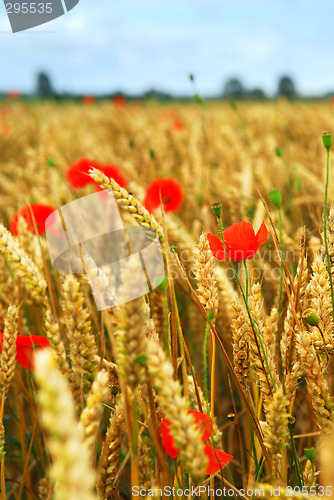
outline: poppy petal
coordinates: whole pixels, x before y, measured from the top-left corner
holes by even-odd
[[[229,454],[210,445],[204,444],[204,452],[209,461],[205,472],[210,475],[220,471],[223,467],[227,465],[229,461],[234,457]]]
[[[29,231],[35,234],[35,228],[34,221],[36,225],[37,230],[40,235],[45,233],[45,223],[46,219],[56,211],[56,208],[52,206],[40,203],[33,203],[26,206],[17,211],[13,216],[10,223],[10,230],[13,235],[17,236],[19,232],[19,219],[22,218],[26,221]]]
[[[206,414],[199,411],[194,410],[190,410],[188,413],[192,415],[195,422],[196,426],[202,434],[202,440],[203,442],[209,439],[212,433],[213,427],[211,418]]]
[[[16,355],[16,360],[23,368],[27,368],[32,367],[33,353],[33,347],[31,346],[17,346]]]
[[[256,238],[258,245],[259,246],[266,242],[268,235],[268,230],[266,226],[264,221],[263,221],[256,235]]]
[[[90,168],[94,167],[98,168],[95,162],[90,160],[86,158],[80,158],[69,167],[66,172],[66,177],[69,183],[70,187],[74,190],[83,188],[89,184],[93,184],[94,182],[92,178],[88,174]]]
[[[242,260],[253,257],[256,251],[256,240],[254,230],[252,225],[248,222],[244,221],[233,225],[224,230],[223,235],[226,247],[226,250],[231,260],[236,261]]]
[[[41,348],[50,347],[50,342],[46,337],[35,335],[28,336],[18,335],[16,343],[16,352],[17,350],[16,359],[17,361],[22,367],[27,368],[34,370],[34,352],[36,347]]]
[[[177,458],[178,456],[178,450],[174,445],[174,441],[172,436],[170,432],[170,425],[171,425],[170,421],[164,418],[161,423],[161,434],[163,442],[164,447],[168,455],[172,458]]]
[[[152,212],[160,206],[160,200],[162,201],[164,208],[165,212],[175,212],[179,211],[183,201],[183,192],[181,187],[174,179],[170,178],[157,178],[147,187],[144,203],[145,208],[150,212]]]
[[[209,234],[208,232],[207,237],[211,251],[215,258],[220,261],[225,261],[227,260],[222,241],[218,238],[210,233]]]

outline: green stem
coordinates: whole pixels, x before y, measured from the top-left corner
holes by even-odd
[[[218,222],[219,232],[223,245],[225,254],[241,292],[246,308],[249,319],[253,330],[260,344],[263,355],[266,365],[274,390],[276,392],[276,387],[268,362],[263,343],[261,336],[259,332],[256,324],[251,314],[249,307],[248,301],[237,273],[233,264],[226,250],[226,247],[223,235],[223,231],[221,219],[218,217]]]
[[[289,433],[292,452],[293,452],[293,456],[295,465],[297,479],[300,487],[301,489],[304,485],[304,481],[302,468],[298,457],[298,453],[294,442],[293,435],[292,424],[288,424]]]
[[[132,401],[133,421],[133,427],[132,446],[133,456],[136,456],[137,452],[138,432],[138,412],[137,405],[135,401]]]
[[[283,260],[284,251],[283,234],[282,213],[280,206],[278,209],[279,236],[280,244],[280,274],[279,295],[279,303],[278,312],[280,315],[282,308],[283,286],[283,271],[284,267]]]
[[[329,278],[331,294],[333,320],[334,318],[334,296],[332,279],[330,258],[328,249],[327,232],[327,201],[328,195],[329,173],[329,163],[330,151],[327,147],[326,170],[326,180],[325,189],[324,212],[324,240],[327,263],[327,266]]]
[[[204,395],[207,402],[209,405],[209,400],[208,381],[208,372],[207,351],[207,346],[208,336],[210,329],[210,323],[211,322],[207,321],[206,326],[203,345],[203,381]]]
[[[279,239],[280,247],[280,272],[279,295],[278,301],[277,334],[277,351],[279,363],[279,371],[283,378],[283,382],[284,384],[284,379],[282,359],[281,355],[280,342],[281,338],[280,331],[280,321],[282,312],[283,290],[283,282],[284,264],[283,260],[284,254],[283,229],[282,218],[282,212],[280,206],[278,209]]]
[[[246,299],[248,303],[248,297],[249,283],[248,270],[246,262],[246,259],[244,259],[243,262],[245,271],[245,275],[246,293]]]

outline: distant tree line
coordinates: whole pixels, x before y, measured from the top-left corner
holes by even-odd
[[[274,96],[268,96],[262,88],[258,87],[249,89],[245,87],[241,79],[237,77],[229,78],[225,83],[221,94],[211,98],[213,99],[224,99],[237,100],[244,99],[263,100],[275,97],[284,97],[290,100],[301,97],[296,88],[295,82],[291,76],[287,75],[283,75],[278,81],[276,91]],[[57,100],[76,99],[80,99],[85,96],[66,92],[59,93],[55,91],[51,78],[46,72],[42,71],[37,74],[35,92],[31,95],[25,95],[25,97],[36,97],[40,99],[48,99],[52,98]],[[111,99],[117,96],[123,96],[130,100],[156,99],[157,100],[170,100],[175,99],[190,100],[190,96],[177,96],[154,89],[150,89],[140,95],[132,95],[123,93],[122,90],[99,96],[99,99]],[[322,96],[318,96],[318,98],[327,98],[333,96],[334,92],[329,92]],[[309,97],[314,99],[314,96]]]
[[[267,96],[263,89],[259,88],[249,89],[245,88],[242,82],[239,78],[230,78],[225,83],[223,92],[222,96],[227,98],[242,99],[248,98],[255,99],[266,99]],[[284,97],[288,99],[293,99],[298,97],[296,86],[293,80],[290,76],[284,75],[279,79],[277,87],[276,96],[279,97]]]

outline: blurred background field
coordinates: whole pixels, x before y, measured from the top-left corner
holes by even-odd
[[[173,255],[178,255],[194,288],[194,250],[203,230],[217,235],[217,225],[211,210],[211,203],[221,202],[224,227],[244,220],[252,223],[256,231],[264,219],[270,225],[261,196],[269,208],[273,223],[278,232],[278,211],[268,197],[269,190],[278,189],[282,192],[282,237],[289,271],[298,287],[297,266],[304,248],[305,272],[312,273],[311,265],[321,243],[325,166],[325,154],[320,135],[331,128],[334,117],[334,106],[329,102],[294,102],[284,99],[274,102],[235,102],[207,103],[200,99],[186,103],[172,103],[116,101],[80,103],[43,101],[29,102],[17,97],[4,100],[0,108],[0,217],[7,229],[15,212],[30,203],[41,203],[57,207],[95,191],[92,185],[73,191],[66,176],[69,166],[80,158],[115,164],[127,181],[127,189],[139,202],[143,202],[146,187],[157,177],[173,177],[182,187],[184,199],[178,214],[165,214],[169,243]],[[106,317],[97,312],[89,285],[82,276],[61,275],[50,267],[44,234],[40,236],[41,255],[37,238],[25,231],[17,238],[25,252],[37,263],[40,279],[51,274],[52,286],[48,280],[48,295],[42,298],[23,272],[19,280],[11,264],[12,254],[3,259],[0,289],[3,316],[10,305],[20,304],[19,332],[25,335],[45,335],[54,343],[53,331],[47,311],[52,307],[53,323],[59,326],[70,368],[74,371],[76,351],[65,303],[78,300],[74,321],[84,314],[96,353],[110,363],[116,360],[105,325]],[[36,498],[39,483],[42,498],[49,498],[51,483],[42,426],[34,427],[36,406],[34,383],[29,371],[20,368],[5,406],[7,489],[10,498],[22,488],[28,498]],[[237,391],[231,389],[226,360],[219,354],[216,361],[214,393],[216,422],[223,432],[223,448],[235,457],[230,466],[228,480],[238,488],[255,485],[256,476],[268,484],[299,485],[292,459],[289,473],[284,469],[272,484],[266,465],[262,473],[252,468],[250,436],[244,409]],[[185,278],[175,261],[169,271],[173,273],[179,320],[199,387],[203,387],[203,355],[198,346],[203,344],[206,320],[193,303]],[[279,260],[271,235],[249,263],[250,281],[261,284],[262,319],[267,325],[274,307],[279,305]],[[226,264],[216,263],[220,302],[215,325],[229,357],[233,358],[233,322],[238,319],[232,301],[241,299],[236,284]],[[303,470],[307,461],[303,450],[318,445],[318,427],[304,383],[300,387],[293,397],[291,412],[295,420],[296,452]],[[169,292],[152,292],[148,298],[161,342],[166,346],[168,336],[173,335],[172,323],[175,313]],[[153,464],[156,448],[141,416],[139,420],[147,448],[140,448],[138,460],[144,460],[143,473],[148,475],[145,488],[157,484]],[[126,458],[127,444],[120,445],[121,461],[125,459],[110,495],[129,495],[131,482]],[[114,407],[118,384],[113,378],[110,399],[97,432],[96,464],[98,464],[110,412],[109,405]],[[319,359],[327,378],[329,390],[333,393],[332,358],[325,362],[323,348],[318,342]],[[282,320],[278,324],[279,330],[286,331],[289,314],[292,299],[284,291]],[[258,385],[254,379],[252,393],[260,421],[264,420]],[[76,402],[79,413],[88,402],[85,390]],[[116,333],[122,324],[111,309],[108,314],[113,320]],[[127,212],[122,212],[126,225],[136,222]],[[333,199],[332,164],[331,160],[329,200]],[[240,432],[245,434],[245,452],[238,438]],[[320,451],[311,466],[319,469]],[[305,484],[311,486],[316,481],[308,476]],[[272,324],[272,343],[278,332]],[[240,278],[244,284],[245,277],[239,265]],[[307,301],[296,306],[306,309]],[[184,383],[184,371],[180,369],[179,374]],[[42,254],[46,260],[48,272],[44,267]],[[332,340],[328,340],[327,349],[331,350]],[[82,297],[76,289],[80,282]],[[76,348],[83,349],[81,339]],[[179,484],[187,484],[186,476]],[[158,209],[157,218],[163,224]],[[84,350],[82,356],[90,355]]]

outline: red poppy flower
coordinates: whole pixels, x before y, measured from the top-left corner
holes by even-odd
[[[160,206],[160,193],[165,212],[177,212],[180,208],[182,204],[183,200],[183,194],[181,186],[172,178],[157,178],[147,187],[144,203],[145,208],[149,211],[152,212]]]
[[[102,171],[107,177],[111,177],[122,187],[126,187],[127,182],[125,177],[124,177],[116,166],[112,164],[105,164],[85,158],[80,158],[67,169],[66,176],[68,181],[72,189],[80,189],[90,184],[95,185],[97,190],[102,190],[96,182],[88,175],[89,171],[92,167],[96,168]]]
[[[35,234],[35,229],[33,219],[34,219],[37,227],[38,233],[40,235],[45,233],[45,221],[50,215],[56,211],[56,208],[52,206],[40,203],[32,203],[29,205],[24,207],[16,212],[15,213],[10,223],[10,230],[13,235],[18,236],[18,228],[19,218],[22,217],[27,222],[28,228],[31,232]]]
[[[30,368],[30,370],[34,370],[34,352],[36,348],[43,348],[50,347],[50,342],[46,337],[34,335],[28,336],[18,335],[16,341],[16,360],[22,367],[26,368]],[[4,334],[0,332],[0,352],[2,352],[3,338]]]
[[[171,129],[174,131],[181,131],[185,129],[185,125],[182,120],[177,119],[176,120],[175,119],[171,125]]]
[[[208,415],[191,409],[188,413],[192,415],[196,426],[201,434],[201,439],[204,444],[204,452],[208,459],[208,464],[206,470],[206,474],[214,474],[224,467],[233,457],[229,454],[212,446],[204,443],[210,438],[212,431],[212,420]],[[175,447],[173,438],[170,432],[170,428],[171,422],[164,418],[161,423],[161,433],[164,446],[167,453],[171,458],[177,458],[179,454],[179,450]]]
[[[248,222],[243,221],[232,225],[223,231],[223,236],[228,256],[232,261],[238,261],[252,258],[256,253],[260,245],[262,245],[267,240],[268,232],[264,220],[262,223],[256,235],[252,225]],[[222,240],[211,234],[209,232],[207,236],[212,253],[218,260],[223,261],[227,260]]]
[[[123,108],[125,107],[127,102],[125,97],[121,95],[119,95],[114,97],[113,102],[115,106],[115,107],[119,108]]]
[[[82,101],[84,105],[89,105],[87,106],[94,104],[96,100],[96,98],[92,95],[85,95],[84,97],[83,95]]]
[[[9,99],[15,100],[19,98],[20,98],[21,95],[20,92],[16,91],[9,91],[7,95]]]

